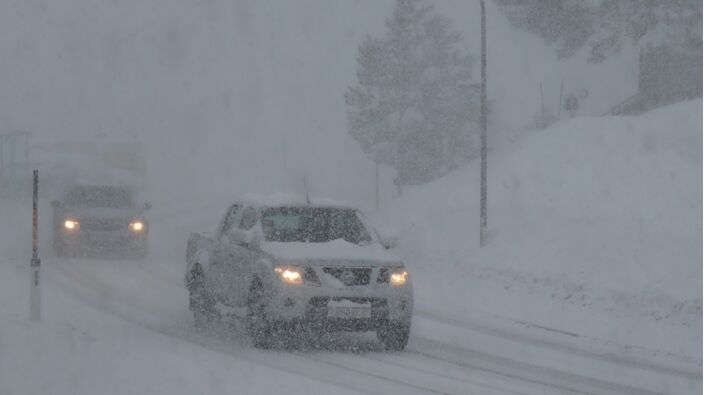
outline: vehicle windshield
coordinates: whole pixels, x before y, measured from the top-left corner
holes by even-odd
[[[370,234],[360,219],[355,210],[342,208],[316,207],[279,207],[267,209],[262,213],[262,226],[266,240],[281,242],[297,242],[320,243],[341,239],[354,244],[362,245],[371,243],[372,239]]]
[[[133,206],[132,196],[130,190],[122,187],[78,187],[70,190],[65,197],[65,204],[70,207],[103,208],[128,208]]]

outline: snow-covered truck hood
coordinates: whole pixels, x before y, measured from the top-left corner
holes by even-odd
[[[401,265],[401,259],[395,254],[379,244],[358,245],[339,239],[323,243],[281,242],[264,242],[260,245],[261,250],[277,259],[310,264],[327,264],[334,263],[343,266],[380,266]]]

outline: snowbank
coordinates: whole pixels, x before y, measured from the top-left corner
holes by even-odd
[[[638,117],[578,118],[560,122],[549,129],[530,133],[489,153],[489,227],[491,239],[486,249],[478,249],[479,201],[478,162],[432,183],[408,189],[376,219],[394,224],[400,232],[400,250],[415,277],[418,308],[470,316],[480,311],[625,344],[642,344],[692,356],[701,361],[702,267],[702,151],[702,101],[676,104]]]

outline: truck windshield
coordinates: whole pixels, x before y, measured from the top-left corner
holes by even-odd
[[[372,243],[371,236],[358,216],[355,210],[342,208],[316,207],[278,207],[264,210],[262,214],[262,226],[266,240],[280,242],[297,242],[320,243],[338,239],[343,239],[348,242],[360,245]]]
[[[128,208],[133,206],[131,194],[130,190],[122,187],[104,187],[79,187],[73,188],[65,195],[65,202],[67,206],[72,207],[103,208]]]

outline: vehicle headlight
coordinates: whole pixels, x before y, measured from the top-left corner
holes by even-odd
[[[302,284],[303,280],[301,272],[299,267],[294,266],[278,266],[273,269],[281,281],[288,284],[298,285]]]
[[[130,230],[134,231],[135,232],[141,232],[144,230],[145,226],[145,224],[141,221],[132,221],[129,226]]]
[[[404,269],[394,269],[391,271],[390,278],[389,277],[391,286],[400,286],[404,285],[407,281],[408,277],[408,272]]]
[[[76,220],[71,219],[67,219],[66,221],[65,219],[64,225],[65,229],[72,230],[76,230],[80,228],[80,225],[78,221]]]

